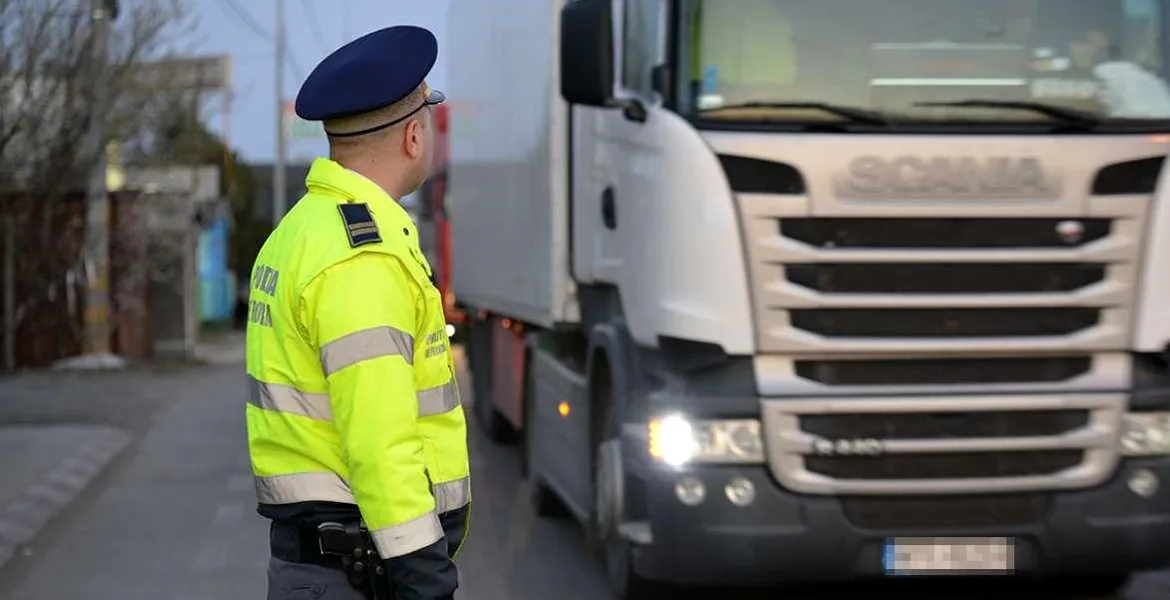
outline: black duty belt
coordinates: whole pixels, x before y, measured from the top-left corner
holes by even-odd
[[[319,565],[344,571],[352,587],[369,600],[388,600],[392,595],[388,577],[366,528],[358,522],[314,522],[298,523],[273,521],[270,534],[272,556],[277,559],[295,563]]]
[[[283,521],[273,521],[270,530],[270,540],[272,557],[286,562],[318,565],[341,570],[343,567],[340,556],[322,553],[318,528],[321,523],[315,522],[302,523]]]

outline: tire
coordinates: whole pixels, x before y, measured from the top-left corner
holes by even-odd
[[[494,444],[503,444],[510,440],[511,428],[505,419],[495,408],[492,402],[492,392],[491,329],[483,323],[472,325],[469,338],[468,353],[472,376],[473,412],[480,431],[488,441]]]
[[[530,360],[526,358],[525,373],[524,404],[524,420],[520,440],[521,470],[528,483],[529,489],[528,496],[530,507],[539,516],[549,518],[562,518],[569,513],[559,498],[541,479],[535,466],[535,431],[530,415],[534,414],[535,388],[535,380]]]
[[[617,600],[644,600],[655,597],[661,588],[654,583],[638,576],[633,570],[633,544],[620,535],[619,529],[622,519],[622,495],[624,491],[624,476],[622,465],[619,417],[614,409],[612,384],[609,376],[603,376],[593,383],[599,386],[596,407],[604,415],[599,422],[600,430],[594,453],[594,481],[595,499],[590,538],[596,540],[600,551],[600,557],[612,595]]]

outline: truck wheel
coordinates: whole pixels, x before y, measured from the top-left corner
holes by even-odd
[[[467,350],[472,376],[473,406],[474,416],[483,435],[493,444],[501,444],[507,441],[510,433],[510,428],[504,418],[495,408],[492,402],[492,379],[491,330],[486,324],[473,324]]]
[[[599,543],[607,580],[616,600],[643,600],[654,596],[658,586],[638,576],[633,569],[633,548],[631,542],[620,534],[620,527],[624,517],[624,474],[621,449],[620,426],[612,401],[613,391],[609,381],[598,381],[605,388],[597,390],[603,395],[597,408],[604,411],[601,441],[597,446],[594,455],[595,481],[595,502],[592,526],[594,539]]]
[[[534,416],[535,392],[535,378],[532,367],[531,360],[526,358],[523,424],[520,443],[522,475],[527,479],[529,487],[529,503],[535,513],[542,517],[562,517],[568,513],[556,494],[543,481],[535,464],[535,458],[538,451],[535,438]]]

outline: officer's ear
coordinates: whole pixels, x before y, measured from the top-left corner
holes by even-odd
[[[410,118],[405,125],[403,144],[403,149],[407,156],[411,158],[421,158],[424,154],[424,134],[421,121],[416,118]]]

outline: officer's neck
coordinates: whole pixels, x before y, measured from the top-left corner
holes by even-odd
[[[403,184],[404,178],[398,170],[374,160],[365,160],[354,157],[333,155],[331,159],[347,169],[365,177],[377,185],[391,197],[397,201],[408,193],[407,186]]]

